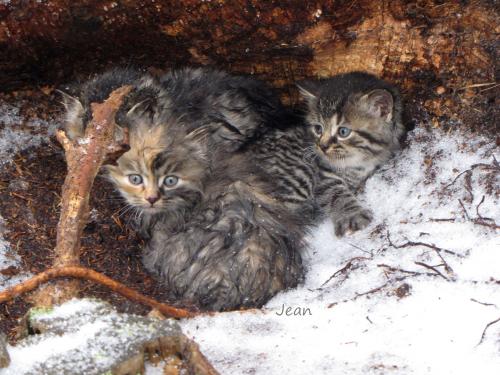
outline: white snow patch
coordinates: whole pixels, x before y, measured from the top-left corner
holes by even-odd
[[[75,299],[77,298],[70,300],[61,305],[55,306],[50,313],[50,319],[67,319],[78,314],[87,315],[98,311],[102,306],[91,299]]]
[[[74,299],[61,306],[46,310],[42,309],[31,311],[29,321],[43,332],[37,335],[32,335],[21,341],[15,346],[8,345],[7,348],[11,361],[8,367],[0,370],[0,375],[43,374],[102,374],[134,355],[141,352],[147,343],[155,342],[161,337],[178,337],[181,333],[177,323],[172,320],[157,320],[131,315],[117,313],[110,305],[101,301],[88,299],[78,300]]]
[[[43,140],[47,140],[50,135],[53,134],[56,128],[56,124],[51,124],[42,120],[27,120],[21,116],[19,107],[5,102],[0,102],[0,168],[6,163],[11,161],[15,153],[20,150],[33,146],[39,145]],[[20,267],[20,258],[2,237],[6,230],[3,223],[3,219],[0,215],[0,271],[10,267]],[[0,291],[31,276],[29,272],[24,272],[12,277],[0,273]],[[36,130],[40,131],[40,134],[31,134]]]
[[[148,362],[145,363],[145,375],[164,375],[164,368],[166,364],[164,361],[160,361],[159,363],[155,364],[154,365]]]
[[[361,199],[374,211],[375,220],[369,228],[340,239],[335,238],[329,221],[320,225],[309,239],[311,249],[304,258],[308,268],[304,285],[297,289],[282,293],[269,302],[262,312],[236,312],[186,320],[181,323],[185,332],[199,343],[203,352],[222,374],[361,374],[469,374],[496,375],[500,373],[500,323],[489,327],[482,343],[478,345],[486,324],[500,318],[500,237],[497,230],[484,224],[500,223],[499,172],[491,169],[500,158],[494,144],[484,139],[435,131],[415,130],[410,138],[410,147],[369,180]],[[283,308],[303,315],[280,315]],[[443,258],[449,266],[448,272],[443,265]],[[408,245],[419,241],[427,245]],[[424,265],[434,267],[441,275]],[[488,219],[479,220],[478,213]],[[473,166],[479,162],[487,166]],[[432,246],[443,249],[437,251]]]
[[[30,372],[35,364],[43,363],[55,357],[65,355],[70,351],[88,346],[88,342],[96,336],[100,331],[106,327],[106,323],[99,321],[94,323],[84,324],[77,332],[68,333],[63,336],[55,335],[40,342],[35,346],[31,345],[25,346],[19,345],[13,347],[9,346],[8,350],[11,360],[9,367],[1,371],[1,375],[16,375]]]
[[[58,125],[39,119],[31,120],[27,120],[21,116],[19,107],[4,102],[0,102],[0,166],[11,159],[17,151],[33,146],[37,146],[44,140],[48,140],[48,137],[54,133]],[[32,134],[36,130],[41,130],[41,134]]]
[[[8,269],[10,267],[20,267],[20,258],[18,254],[12,249],[8,242],[3,239],[3,235],[6,230],[4,220],[0,215],[0,271]],[[14,276],[10,276],[8,273],[4,272],[0,274],[0,291],[11,286],[16,284],[28,278],[32,274],[25,272],[19,273]]]

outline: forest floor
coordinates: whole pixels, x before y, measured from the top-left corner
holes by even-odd
[[[500,153],[495,139],[452,129],[446,132],[422,123],[411,133],[405,150],[368,181],[361,198],[374,214],[374,221],[367,229],[339,239],[334,236],[331,224],[326,222],[314,229],[309,238],[310,247],[304,257],[307,268],[306,281],[299,288],[281,293],[270,301],[263,309],[220,314],[180,321],[184,332],[199,343],[202,351],[222,374],[332,374],[499,374],[500,368]],[[50,88],[0,95],[0,289],[51,266],[60,190],[65,174],[64,155],[52,136],[57,125],[61,107]],[[144,270],[140,261],[141,242],[127,225],[128,217],[121,214],[122,202],[105,179],[97,178],[91,199],[92,213],[82,240],[82,263],[154,298],[163,299],[161,288]],[[24,297],[0,305],[0,328],[15,345],[15,326],[29,306]],[[84,283],[82,295],[98,297],[111,302],[120,311],[142,314],[147,310],[90,283]]]

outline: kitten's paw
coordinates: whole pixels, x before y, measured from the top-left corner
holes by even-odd
[[[371,211],[364,209],[351,213],[342,215],[342,217],[336,218],[333,220],[334,224],[335,233],[338,237],[342,237],[349,231],[354,232],[362,229],[369,225],[373,218]]]

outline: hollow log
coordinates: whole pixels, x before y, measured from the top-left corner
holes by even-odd
[[[11,90],[33,84],[59,84],[89,75],[114,65],[132,65],[162,70],[184,65],[210,65],[240,73],[252,73],[268,81],[280,89],[286,102],[297,103],[298,97],[292,82],[305,78],[330,76],[340,72],[365,69],[401,85],[412,117],[440,127],[443,123],[493,130],[499,106],[497,100],[499,9],[496,1],[418,0],[385,0],[381,1],[361,0],[274,1],[244,0],[222,1],[173,0],[168,2],[139,0],[135,1],[59,0],[33,1],[11,0],[0,2],[0,89]]]

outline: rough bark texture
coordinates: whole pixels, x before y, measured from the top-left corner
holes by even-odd
[[[58,131],[57,136],[65,151],[68,172],[62,190],[61,215],[57,230],[57,242],[55,250],[56,259],[54,266],[78,265],[79,257],[80,237],[87,220],[89,208],[88,200],[91,188],[94,180],[101,167],[110,154],[115,154],[118,149],[122,149],[122,153],[128,149],[121,146],[127,141],[115,145],[114,134],[115,124],[114,120],[115,114],[122,102],[124,96],[130,91],[131,87],[126,86],[113,92],[104,103],[92,103],[93,118],[86,128],[85,137],[72,140],[68,139],[64,131]]]
[[[473,127],[486,123],[494,131],[494,119],[498,114],[497,96],[499,9],[496,1],[421,0],[417,1],[395,0],[262,1],[254,0],[214,1],[176,0],[165,2],[144,1],[50,0],[39,2],[12,0],[0,4],[0,88],[6,90],[34,83],[58,84],[81,78],[115,64],[135,65],[162,70],[181,65],[211,65],[237,72],[253,73],[280,88],[285,99],[295,104],[298,98],[292,82],[308,77],[323,77],[350,70],[367,70],[399,83],[403,87],[412,116],[418,120],[427,120],[437,126],[443,119]]]
[[[55,249],[54,267],[74,266],[79,265],[80,239],[89,214],[89,195],[95,178],[100,168],[110,155],[118,156],[120,151],[125,152],[128,148],[128,143],[126,139],[119,143],[114,139],[115,127],[114,117],[124,97],[130,90],[131,86],[125,86],[114,91],[104,103],[91,103],[93,119],[87,124],[84,137],[70,140],[62,129],[57,132],[58,140],[64,148],[68,171],[62,190],[61,209],[61,214],[57,229],[57,240]],[[40,306],[49,306],[60,303],[76,296],[78,292],[76,280],[60,282],[43,288],[35,295],[35,305]]]

